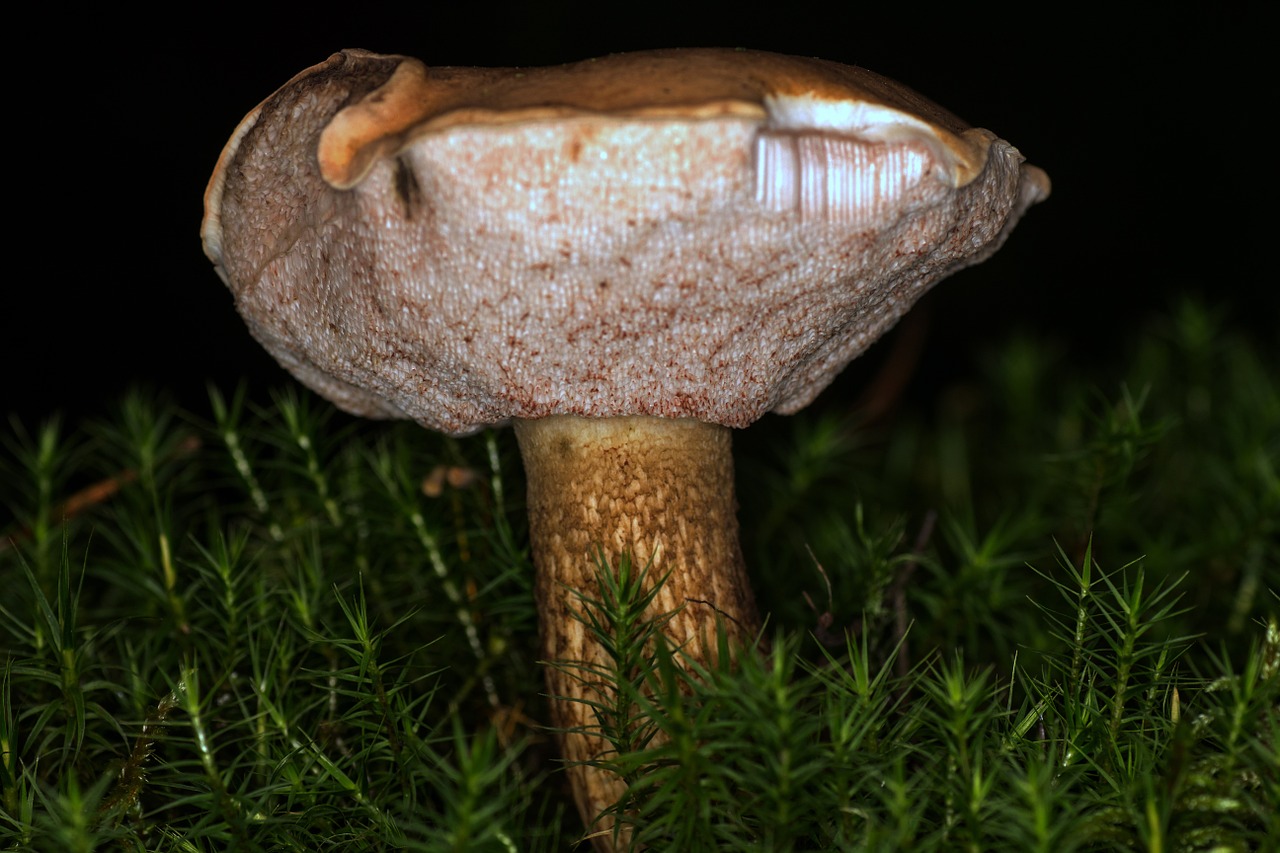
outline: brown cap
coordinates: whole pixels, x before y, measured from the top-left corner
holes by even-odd
[[[545,69],[428,68],[416,60],[349,49],[302,73],[248,114],[226,146],[207,190],[203,242],[256,338],[304,383],[356,415],[411,417],[428,427],[457,435],[507,421],[556,415],[685,417],[743,427],[770,410],[788,413],[802,408],[937,280],[994,252],[1025,209],[1048,194],[1048,179],[1007,143],[965,123],[905,87],[859,68],[811,59],[737,50],[674,50],[624,54]]]

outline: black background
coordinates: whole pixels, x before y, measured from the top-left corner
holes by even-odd
[[[1273,53],[1263,21],[1217,11],[1150,17],[1103,7],[951,4],[944,6],[785,3],[750,11],[746,4],[430,4],[410,5],[176,6],[152,16],[117,8],[85,15],[37,12],[36,23],[10,33],[6,128],[8,264],[0,307],[0,353],[4,366],[0,413],[15,413],[29,426],[56,410],[71,418],[108,411],[124,389],[136,384],[169,389],[184,405],[205,412],[205,381],[229,387],[244,376],[258,392],[288,379],[248,335],[199,244],[202,192],[222,146],[242,115],[291,76],[346,46],[413,55],[433,65],[529,65],[558,63],[616,51],[677,46],[736,46],[810,55],[862,66],[899,79],[973,123],[1007,138],[1054,180],[1051,200],[1033,209],[998,256],[943,283],[925,302],[934,321],[916,387],[925,391],[965,368],[974,347],[1016,329],[1057,341],[1070,361],[1089,360],[1105,369],[1132,339],[1139,319],[1190,292],[1223,306],[1233,320],[1273,336],[1280,325],[1273,259],[1277,151],[1268,113],[1275,111]]]

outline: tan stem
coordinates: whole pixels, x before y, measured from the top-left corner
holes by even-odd
[[[691,420],[636,417],[597,419],[557,416],[514,424],[527,475],[530,532],[537,575],[535,588],[541,621],[542,658],[548,662],[580,662],[589,667],[609,665],[607,654],[573,615],[583,608],[573,589],[599,600],[596,557],[600,548],[611,567],[626,553],[636,566],[650,565],[649,579],[669,576],[651,606],[651,616],[678,611],[663,633],[690,658],[711,665],[715,659],[717,615],[724,621],[733,646],[752,642],[760,625],[744,567],[738,539],[730,433],[727,428]],[[551,722],[556,729],[599,728],[585,701],[611,703],[612,697],[605,687],[583,681],[580,670],[548,665],[545,672],[552,701]],[[600,851],[615,849],[608,835],[613,823],[596,818],[617,802],[625,787],[619,778],[599,769],[571,765],[568,771],[578,808]],[[561,737],[562,756],[571,763],[595,759],[610,749],[602,738],[569,733]]]

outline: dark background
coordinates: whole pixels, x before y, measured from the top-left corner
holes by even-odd
[[[860,65],[905,82],[965,118],[1011,141],[1055,182],[1051,200],[1033,209],[995,259],[944,282],[924,303],[933,323],[914,387],[921,394],[966,368],[975,347],[1016,329],[1055,341],[1071,362],[1087,360],[1105,369],[1134,337],[1139,319],[1184,293],[1202,294],[1236,322],[1273,336],[1280,325],[1272,235],[1275,200],[1274,71],[1262,21],[1215,12],[1155,17],[1075,5],[879,5],[782,3],[753,12],[744,4],[516,4],[408,5],[192,7],[154,17],[121,12],[46,17],[23,33],[6,75],[9,262],[0,309],[0,356],[5,364],[0,414],[14,413],[30,426],[56,410],[69,420],[104,412],[132,384],[168,389],[185,405],[204,413],[206,380],[228,387],[246,377],[255,393],[288,380],[248,335],[199,244],[202,192],[224,142],[245,112],[297,72],[348,46],[415,55],[434,65],[527,65],[559,63],[622,50],[683,46],[737,46],[809,55]]]

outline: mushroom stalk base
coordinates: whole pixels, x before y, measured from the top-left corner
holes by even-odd
[[[574,765],[606,755],[611,747],[603,738],[589,734],[600,727],[590,703],[614,704],[612,693],[585,672],[611,666],[611,658],[574,614],[584,609],[577,593],[598,601],[597,558],[601,553],[612,568],[625,553],[638,568],[647,565],[649,582],[668,576],[646,615],[672,614],[662,633],[689,658],[710,665],[715,663],[717,621],[724,623],[732,648],[753,642],[760,623],[746,576],[738,538],[730,432],[726,427],[689,420],[638,416],[601,419],[556,416],[538,420],[516,421],[515,428],[527,475],[530,532],[537,575],[535,589],[541,621],[541,654],[545,661],[553,727],[559,730],[586,729],[558,736],[578,808],[600,851],[615,849],[609,834],[613,821],[597,820],[601,812],[618,802],[626,784],[605,770]]]

